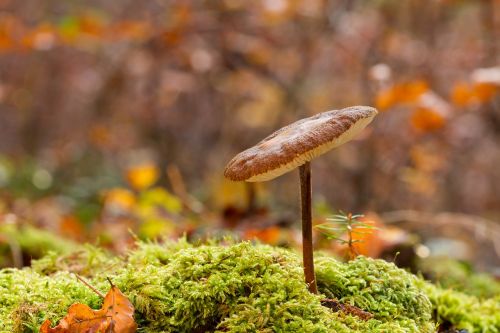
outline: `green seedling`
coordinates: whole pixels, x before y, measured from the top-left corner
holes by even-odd
[[[342,245],[346,245],[348,248],[349,259],[351,260],[357,257],[359,254],[354,244],[362,242],[364,241],[355,237],[355,235],[371,234],[376,227],[374,225],[364,222],[360,219],[365,216],[360,214],[354,215],[351,213],[345,213],[340,210],[340,213],[335,215],[331,218],[326,219],[328,222],[316,225],[316,228],[320,230],[328,239],[332,239]]]

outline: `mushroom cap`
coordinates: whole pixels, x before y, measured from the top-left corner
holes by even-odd
[[[280,129],[265,138],[256,145],[236,155],[227,165],[224,174],[229,180],[253,182],[270,180],[290,171],[320,155],[351,140],[369,124],[378,112],[375,108],[364,106],[354,106],[338,110],[326,111],[307,118],[302,119]]]

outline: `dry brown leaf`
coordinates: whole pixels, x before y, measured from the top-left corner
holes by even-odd
[[[67,316],[62,319],[56,327],[52,328],[50,320],[46,320],[40,328],[40,333],[134,333],[138,329],[133,317],[134,308],[129,299],[113,284],[110,290],[105,297],[103,305],[100,310],[93,310],[84,304],[76,303],[70,306]]]

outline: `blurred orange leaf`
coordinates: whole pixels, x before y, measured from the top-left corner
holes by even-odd
[[[114,189],[107,190],[104,195],[104,204],[105,208],[118,211],[131,211],[133,207],[134,207],[136,203],[136,199],[134,194],[130,190],[122,188],[112,188]]]
[[[128,21],[125,20],[118,22],[111,26],[108,36],[111,39],[117,39],[119,38],[127,40],[127,39],[134,40],[142,40],[152,34],[152,29],[149,22],[134,21]]]
[[[373,226],[374,228],[357,227],[352,235],[353,240],[356,241],[353,245],[355,248],[357,253],[361,255],[372,257],[377,257],[383,249],[383,243],[379,235],[384,231],[380,230],[382,226],[382,222],[374,217],[363,217],[359,219],[364,223]]]
[[[483,104],[488,102],[492,100],[500,91],[499,86],[493,83],[487,82],[478,82],[471,84],[464,82],[460,82],[455,84],[452,90],[451,97],[452,102],[456,105],[462,107],[471,105],[475,103]]]
[[[76,216],[72,215],[67,215],[62,218],[59,227],[61,235],[68,236],[66,237],[71,237],[73,239],[81,239],[84,234],[84,231],[83,226],[81,222]]]
[[[462,107],[468,105],[473,97],[473,94],[470,87],[467,83],[463,82],[458,82],[453,86],[451,95],[451,99],[452,103],[458,106]]]
[[[128,182],[132,188],[139,191],[148,188],[152,185],[158,180],[159,176],[159,170],[157,166],[150,162],[140,164],[132,167],[127,170],[125,176]]]
[[[389,88],[378,93],[376,97],[375,103],[378,109],[385,110],[398,104],[411,103],[417,102],[421,95],[428,91],[430,89],[426,81],[420,80],[413,81],[397,84]]]
[[[375,104],[377,108],[378,109],[382,111],[389,109],[391,107],[396,104],[397,100],[396,99],[394,90],[392,88],[390,89],[384,90],[378,93],[375,99]]]
[[[432,109],[424,107],[418,107],[414,112],[411,119],[411,122],[414,128],[426,132],[435,130],[439,129],[443,127],[445,123],[445,117],[441,114]]]
[[[101,16],[94,13],[86,13],[79,18],[80,24],[80,28],[81,32],[94,37],[102,37],[105,31],[106,27],[104,20]]]
[[[25,28],[18,18],[13,15],[3,14],[0,18],[0,50],[9,50],[17,47],[17,42],[24,32]]]
[[[403,85],[402,85],[399,98],[400,101],[410,103],[415,102],[425,93],[430,89],[426,81],[420,80],[415,81],[409,82]]]
[[[280,239],[281,230],[278,226],[272,226],[264,229],[250,229],[246,230],[243,237],[250,240],[257,239],[267,244],[276,245]]]
[[[110,290],[105,297],[103,305],[100,310],[94,310],[84,304],[78,303],[71,305],[66,316],[59,323],[56,327],[50,329],[51,323],[50,319],[45,321],[40,328],[40,333],[77,333],[81,332],[94,333],[102,332],[117,333],[132,333],[137,331],[137,325],[133,319],[134,308],[129,299],[113,284]]]
[[[47,24],[42,24],[31,31],[24,35],[20,43],[25,47],[38,50],[49,50],[54,46],[57,41],[57,35],[55,29],[51,25]]]
[[[493,98],[499,91],[499,87],[491,83],[476,83],[473,87],[473,93],[476,98],[479,102],[484,103],[488,102],[493,99]]]

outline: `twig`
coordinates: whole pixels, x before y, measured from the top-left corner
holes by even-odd
[[[353,315],[365,321],[373,318],[373,314],[369,312],[363,310],[355,306],[347,304],[344,304],[334,299],[322,299],[320,304],[330,309],[334,312],[342,311],[347,314]]]
[[[167,175],[172,186],[173,191],[181,200],[186,201],[187,201],[187,196],[188,196],[184,181],[180,172],[179,168],[174,164],[169,164],[166,169]]]
[[[192,197],[187,191],[182,175],[177,165],[173,164],[169,164],[166,169],[166,173],[169,180],[171,184],[173,192],[182,202],[185,208],[195,213],[200,213],[204,209],[202,204],[197,200]]]
[[[22,250],[19,244],[16,240],[12,239],[8,239],[8,243],[11,250],[11,251],[13,262],[14,267],[18,268],[22,268],[23,265]]]
[[[106,296],[94,287],[91,285],[81,277],[77,274],[75,273],[76,278],[90,289],[95,292],[98,296],[104,299],[105,297]],[[113,285],[109,279],[108,277],[108,279],[112,285],[113,287]]]
[[[106,278],[110,284],[110,285],[112,288],[115,287],[115,286],[112,281],[109,277],[106,277]]]

